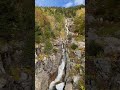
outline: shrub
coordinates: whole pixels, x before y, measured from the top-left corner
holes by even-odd
[[[72,40],[72,35],[68,35],[68,40]]]
[[[72,49],[74,50],[79,47],[77,45],[73,43],[71,46]]]
[[[50,41],[48,39],[45,43],[45,46],[44,51],[46,54],[50,54],[52,51],[53,47]]]

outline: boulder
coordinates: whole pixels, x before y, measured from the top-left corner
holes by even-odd
[[[44,71],[36,75],[35,76],[35,90],[48,90],[49,85],[48,84],[49,79],[49,75]]]
[[[67,83],[65,87],[65,90],[73,90],[73,86],[72,83]]]

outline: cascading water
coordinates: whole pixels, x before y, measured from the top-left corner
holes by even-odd
[[[55,90],[53,89],[58,90],[64,90],[65,84],[64,80],[63,82],[62,80],[64,73],[65,75],[65,71],[66,67],[65,69],[68,57],[67,51],[65,50],[67,50],[65,46],[65,45],[67,42],[67,37],[69,33],[68,24],[67,18],[65,21],[66,25],[65,24],[66,32],[66,40],[65,44],[63,39],[62,41],[63,43],[62,44],[62,60],[60,61],[62,61],[59,67],[58,68],[58,74],[54,81],[51,82],[49,88],[49,90]]]
[[[64,42],[62,45],[62,57],[63,55],[62,61],[59,67],[58,68],[58,74],[54,81],[51,82],[49,88],[49,90],[53,90],[55,86],[57,90],[63,90],[64,86],[64,82],[58,84],[56,83],[60,82],[64,74],[64,71],[66,63],[66,58],[65,54],[66,56],[65,51]],[[56,86],[56,84],[57,84],[57,85]]]
[[[56,89],[59,90],[63,90],[65,83],[63,82],[61,83],[56,85]]]

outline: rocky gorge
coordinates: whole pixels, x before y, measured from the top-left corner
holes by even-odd
[[[74,37],[72,40],[68,40],[68,34],[69,36],[72,32],[69,30],[71,29],[70,25],[74,23],[73,22],[71,18],[66,18],[65,21],[65,34],[66,32],[65,38],[59,38],[58,41],[60,42],[56,44],[58,44],[57,47],[58,50],[57,53],[53,53],[49,56],[48,57],[44,56],[43,59],[45,60],[39,60],[38,56],[40,54],[38,46],[40,45],[36,45],[36,54],[35,67],[36,65],[35,74],[35,90],[79,90],[80,88],[79,83],[80,85],[80,81],[84,80],[84,76],[85,60],[84,53],[85,45],[84,41],[79,41],[79,42],[74,40]],[[73,44],[74,43],[76,43],[77,44],[79,49],[72,51],[73,57],[70,56],[71,52],[69,48],[69,46]]]

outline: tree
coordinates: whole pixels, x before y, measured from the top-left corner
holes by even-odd
[[[85,9],[83,8],[79,9],[81,10],[77,10],[76,15],[74,22],[75,24],[75,31],[73,32],[76,32],[80,35],[84,35],[85,31]]]
[[[41,29],[37,22],[35,24],[35,41],[36,43],[40,43],[41,39],[42,33]]]

